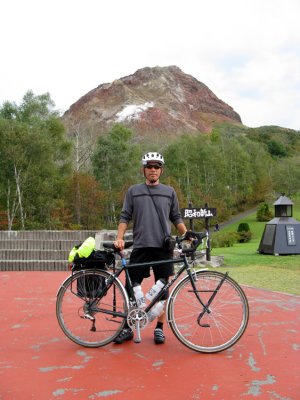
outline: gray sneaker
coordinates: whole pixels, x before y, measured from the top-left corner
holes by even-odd
[[[129,328],[125,328],[127,329],[123,329],[120,333],[113,341],[113,342],[117,344],[121,344],[125,341],[128,341],[133,339],[134,335],[133,331]]]

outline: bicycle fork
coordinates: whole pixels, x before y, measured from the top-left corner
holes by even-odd
[[[192,280],[193,291],[191,292],[194,292],[198,300],[201,304],[203,306],[203,310],[202,311],[199,315],[197,319],[197,321],[198,325],[202,327],[209,328],[210,326],[211,325],[205,323],[201,323],[201,320],[205,314],[205,313],[209,314],[212,312],[209,308],[212,302],[226,279],[228,275],[228,271],[224,275],[224,276],[216,288],[217,289],[211,290],[197,290],[194,283],[194,280]],[[201,299],[198,293],[200,292],[212,292],[212,294],[207,303],[208,304],[204,304]]]

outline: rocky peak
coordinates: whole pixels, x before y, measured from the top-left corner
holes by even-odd
[[[232,108],[217,97],[207,86],[190,75],[183,73],[177,66],[157,67],[151,68],[147,67],[140,69],[133,74],[116,80],[110,83],[102,84],[82,97],[64,114],[63,119],[67,125],[73,120],[80,122],[81,126],[92,127],[99,132],[107,132],[113,124],[119,122],[129,127],[138,134],[157,133],[176,135],[188,132],[209,132],[214,124],[222,122],[241,123],[241,118]]]

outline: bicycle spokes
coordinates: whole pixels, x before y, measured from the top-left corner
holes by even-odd
[[[87,347],[97,347],[105,345],[111,342],[119,333],[122,329],[125,323],[128,309],[128,298],[124,288],[120,282],[116,280],[108,287],[103,290],[103,284],[110,275],[103,271],[88,270],[83,273],[74,274],[66,280],[58,292],[56,312],[59,323],[66,336],[78,344]]]
[[[212,353],[224,350],[236,343],[245,331],[247,325],[249,314],[249,310],[247,300],[241,288],[229,277],[217,272],[211,271],[197,272],[197,280],[192,282],[189,277],[180,282],[173,290],[168,309],[168,317],[171,329],[179,340],[186,346],[196,351]]]

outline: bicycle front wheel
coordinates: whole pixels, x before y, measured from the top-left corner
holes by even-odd
[[[189,277],[185,278],[176,285],[170,297],[168,305],[168,318],[169,324],[173,332],[180,342],[194,351],[208,353],[214,353],[222,351],[230,347],[240,339],[246,329],[249,317],[249,308],[247,299],[241,287],[231,278],[221,273],[213,271],[199,271],[193,275],[196,289],[196,294],[193,288]],[[205,306],[213,294],[214,297],[206,310],[202,305],[196,295],[198,294]],[[223,284],[219,285],[223,279]]]
[[[128,297],[122,283],[117,279],[114,280],[112,285],[106,291],[106,281],[111,276],[108,272],[99,270],[81,270],[68,278],[64,281],[57,294],[56,313],[59,325],[67,337],[77,344],[87,347],[99,347],[107,344],[114,340],[118,335],[122,329],[125,323],[128,310]],[[104,287],[104,295],[102,295]]]

